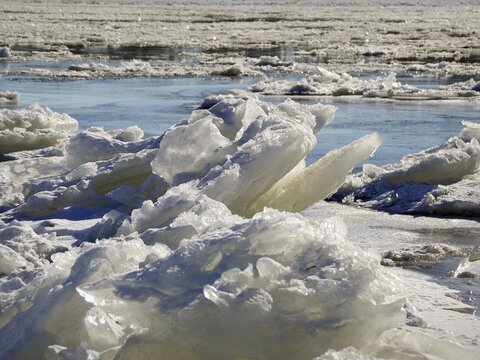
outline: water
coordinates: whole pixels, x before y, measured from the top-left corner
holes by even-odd
[[[159,135],[172,125],[188,116],[192,110],[199,105],[204,97],[210,94],[224,93],[235,88],[245,88],[259,80],[255,78],[229,79],[207,78],[134,78],[118,80],[58,81],[42,81],[18,75],[0,78],[0,90],[13,90],[21,93],[21,107],[37,103],[49,107],[58,112],[66,112],[78,120],[82,130],[96,125],[108,129],[122,128],[133,125],[141,126],[147,136]],[[375,131],[379,132],[384,143],[369,162],[379,165],[398,161],[406,154],[417,152],[440,143],[460,132],[462,120],[479,121],[480,103],[472,101],[411,102],[394,102],[354,97],[344,98],[304,97],[294,99],[303,103],[329,103],[338,108],[334,121],[318,134],[318,145],[306,160],[310,163],[330,150],[345,145],[362,136]],[[440,84],[432,78],[416,78],[409,81],[416,86],[435,87]],[[30,63],[11,63],[9,71],[15,71],[39,65]],[[67,62],[48,63],[48,68],[67,68]],[[263,97],[266,101],[281,102],[285,97]],[[403,82],[410,80],[404,77]]]
[[[323,129],[318,135],[318,144],[315,152],[321,154],[334,148],[345,145],[361,136],[376,131],[382,136],[383,144],[369,161],[369,162],[379,165],[398,161],[405,155],[417,152],[436,145],[459,133],[462,128],[461,120],[479,121],[480,103],[462,101],[438,102],[389,102],[381,100],[366,101],[360,98],[354,98],[345,102],[340,99],[322,100],[322,102],[330,103],[338,108],[334,121]],[[301,102],[311,103],[317,99],[302,99]]]
[[[99,126],[108,129],[122,128],[136,124],[142,128],[147,136],[159,135],[169,127],[188,116],[201,102],[204,97],[213,93],[224,93],[233,88],[246,88],[254,79],[244,80],[189,78],[162,79],[158,78],[136,78],[117,80],[47,81],[41,81],[33,79],[17,78],[11,81],[0,79],[0,88],[21,92],[21,103],[19,107],[24,107],[36,103],[49,107],[58,112],[63,112],[67,113],[79,121],[80,129],[84,129],[94,126]]]

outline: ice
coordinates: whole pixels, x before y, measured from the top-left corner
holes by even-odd
[[[261,102],[252,98],[246,100],[227,98],[217,103],[208,110],[195,111],[186,124],[177,126],[166,132],[156,157],[152,164],[153,171],[164,178],[169,183],[174,185],[186,182],[191,179],[201,179],[196,186],[199,191],[214,199],[224,202],[235,214],[246,214],[247,209],[254,200],[295,167],[308,153],[316,143],[314,135],[324,125],[333,119],[334,107],[323,105],[302,106],[289,99],[277,106]],[[265,162],[269,164],[271,170],[267,172],[259,170]],[[210,140],[205,143],[205,135]]]
[[[462,260],[456,270],[454,271],[453,276],[459,278],[478,278],[480,275],[480,253],[474,253]]]
[[[438,244],[431,244],[429,245],[425,245],[419,248],[411,248],[389,251],[383,254],[381,264],[385,266],[417,267],[426,268],[430,268],[437,264],[442,259],[449,257],[458,257],[466,254],[466,250],[457,249],[451,246]]]
[[[2,46],[4,47],[0,47],[0,58],[7,58],[11,56],[10,48],[7,46]]]
[[[0,229],[0,239],[4,247],[14,251],[17,257],[22,258],[24,263],[23,267],[31,269],[35,266],[40,266],[48,263],[54,253],[65,251],[69,245],[68,241],[63,243],[56,238],[56,234],[38,234],[29,226],[17,221],[15,221],[7,225],[2,225]]]
[[[47,157],[42,157],[22,158],[0,163],[0,168],[3,176],[10,179],[12,181],[18,186],[28,181],[43,177],[55,175],[60,173],[64,170],[63,161],[64,160],[62,156],[49,156]]]
[[[224,94],[212,95],[206,97],[200,105],[198,109],[208,109],[212,107],[216,104],[224,100],[231,99],[240,98],[244,100],[249,100],[247,99],[253,98],[258,99],[258,96],[255,94],[242,89],[237,90],[231,90],[228,94]]]
[[[212,71],[211,75],[230,76],[228,77],[243,76],[248,75],[252,76],[262,74],[254,70],[247,65],[243,63],[236,63],[236,64],[217,70]]]
[[[0,104],[18,104],[20,100],[20,95],[18,92],[6,91],[0,91]]]
[[[335,96],[348,95],[364,95],[368,97],[374,92],[383,93],[387,94],[397,89],[404,89],[400,83],[396,82],[394,73],[385,79],[369,80],[364,80],[353,77],[345,73],[339,74],[329,71],[321,67],[314,69],[315,73],[299,81],[292,81],[284,80],[274,81],[270,79],[264,80],[255,84],[249,88],[253,91],[268,95],[331,95]]]
[[[277,57],[279,56],[261,56],[255,64],[255,66],[270,66],[274,67],[285,66],[290,66],[293,64],[290,62],[283,62]]]
[[[107,78],[111,78],[116,79],[128,77],[151,77],[172,76],[180,74],[187,75],[199,75],[204,74],[208,71],[203,67],[197,70],[193,68],[179,66],[175,67],[167,66],[161,63],[152,64],[147,61],[134,59],[130,61],[123,61],[117,66],[94,62],[80,64],[70,65],[67,70],[53,70],[38,68],[34,68],[27,70],[23,70],[22,74],[30,76],[76,80],[89,80]]]
[[[135,209],[148,199],[154,201],[164,194],[167,189],[192,180],[200,180],[192,187],[194,194],[204,194],[215,199],[220,199],[236,213],[245,214],[252,202],[301,162],[316,143],[314,134],[331,121],[336,110],[330,105],[300,105],[289,99],[278,105],[266,103],[242,93],[239,97],[227,97],[218,101],[207,110],[194,110],[189,119],[171,128],[162,137],[142,139],[143,132],[135,127],[119,130],[106,131],[99,128],[91,128],[72,137],[65,144],[64,156],[62,151],[50,154],[56,156],[23,158],[2,164],[5,169],[6,180],[14,181],[13,191],[6,191],[5,204],[22,204],[15,211],[23,216],[36,217],[49,215],[73,206],[91,206],[118,209],[125,211]],[[268,172],[258,172],[263,160],[269,162],[272,170]]]
[[[65,146],[66,156],[66,161],[69,167],[73,168],[87,162],[91,162],[110,159],[118,154],[125,153],[134,153],[146,148],[158,146],[156,139],[148,139],[142,140],[143,132],[139,127],[133,126],[125,129],[106,131],[101,128],[90,128],[72,137]]]
[[[300,211],[321,200],[330,196],[344,183],[346,175],[351,171],[356,164],[374,153],[381,143],[378,134],[372,134],[356,141],[355,142],[340,149],[335,150],[327,154],[317,162],[290,179],[282,181],[274,186],[253,203],[246,213],[251,215],[255,213],[265,206],[287,211],[295,212]]]
[[[28,262],[16,252],[6,246],[0,244],[0,254],[2,259],[2,263],[0,266],[0,275],[4,276],[20,268],[26,268]]]
[[[192,115],[188,124],[177,126],[166,132],[160,144],[159,150],[152,164],[154,171],[157,175],[161,176],[170,184],[175,185],[179,183],[184,182],[190,178],[198,178],[203,176],[212,167],[225,161],[227,154],[231,153],[233,149],[230,149],[230,141],[220,133],[219,129],[214,123],[223,121],[209,113],[197,112],[198,116]]]
[[[14,184],[12,180],[2,174],[0,177],[0,211],[5,211],[5,209],[9,207],[8,204],[19,204],[23,202],[23,195],[16,189]]]
[[[476,351],[466,348],[462,348],[456,344],[443,342],[425,335],[416,333],[416,334],[394,330],[384,333],[379,340],[379,345],[374,354],[381,359],[387,357],[400,359],[405,358],[405,351],[413,347],[427,358],[438,359],[452,359],[456,357],[461,353],[461,357],[465,359],[475,359],[478,355]]]
[[[21,342],[6,340],[14,329],[10,324],[0,329],[3,354],[25,357],[31,354],[33,341],[38,354],[55,345],[71,348],[80,343],[87,351],[111,351],[121,358],[136,352],[138,357],[154,353],[183,359],[195,349],[195,358],[243,356],[262,358],[277,354],[309,359],[331,347],[353,344],[359,347],[372,343],[380,333],[403,322],[405,317],[399,295],[391,291],[391,278],[383,274],[377,262],[346,239],[342,224],[337,222],[316,223],[291,214],[270,210],[219,231],[207,232],[194,241],[185,241],[171,254],[163,247],[155,249],[134,238],[105,240],[84,247],[67,275],[49,292],[40,291],[34,305],[16,323],[15,332],[23,334]],[[331,324],[321,331],[313,332],[305,330],[319,323]],[[68,312],[70,318],[61,331],[57,330]],[[146,262],[142,261],[152,250],[156,257]],[[214,338],[219,346],[211,347]],[[339,325],[350,322],[348,328]]]
[[[78,172],[78,168],[57,178],[29,183],[24,185],[24,191],[27,196],[26,201],[17,210],[25,216],[39,216],[49,214],[68,207],[81,205],[98,206],[107,205],[109,201],[108,194],[117,188],[123,186],[129,186],[139,189],[122,201],[128,204],[131,200],[134,205],[149,198],[142,194],[143,186],[148,188],[152,171],[150,163],[155,155],[154,150],[144,150],[131,154],[120,154],[110,160],[100,161],[94,174],[89,171],[83,174]],[[165,186],[160,186],[160,194],[153,192],[154,196],[159,196],[165,192]],[[81,174],[86,176],[78,178]],[[159,188],[155,186],[152,190]],[[95,170],[95,166],[90,169]],[[140,199],[131,199],[136,197]]]
[[[0,163],[0,359],[133,359],[144,358],[189,359],[372,359],[376,358],[479,359],[480,322],[474,313],[478,308],[478,250],[469,246],[478,244],[480,191],[478,125],[466,122],[460,136],[396,164],[379,167],[365,164],[363,173],[347,177],[347,184],[333,198],[355,206],[318,202],[300,215],[263,208],[267,206],[298,211],[336,190],[353,164],[368,156],[380,142],[374,134],[332,152],[307,169],[304,160],[315,145],[316,133],[333,119],[334,109],[320,105],[309,107],[290,101],[273,104],[239,93],[207,98],[196,113],[158,138],[144,139],[138,128],[113,131],[91,129],[69,140],[75,130],[33,152],[17,151]],[[78,6],[51,0],[32,2],[7,0],[0,2],[2,43],[9,55],[0,65],[8,78],[20,77],[26,60],[32,60],[32,66],[56,69],[30,69],[22,73],[47,79],[94,79],[162,76],[235,76],[244,84],[252,80],[241,76],[270,76],[257,86],[290,96],[320,95],[383,98],[387,101],[463,99],[476,103],[479,97],[478,13],[478,2],[471,0],[337,1],[285,0],[233,2],[147,0],[130,2],[77,0]],[[434,89],[407,87],[394,77],[423,76],[455,84]],[[403,266],[418,265],[414,270],[380,266],[380,254],[386,251]],[[387,214],[360,207],[411,213],[417,216]],[[465,216],[473,219],[425,217],[418,214]],[[26,145],[31,140],[21,137],[17,144]],[[136,59],[116,64],[109,60]],[[386,74],[370,81],[371,74]],[[445,263],[452,272],[445,278]],[[15,137],[26,131],[15,128]]]
[[[460,139],[453,138],[449,141],[436,148],[433,148],[417,155],[412,155],[404,157],[399,168],[384,174],[383,178],[391,184],[395,185],[404,184],[408,182],[413,182],[429,184],[441,184],[445,185],[457,182],[464,178],[467,175],[475,173],[478,169],[480,165],[480,146],[476,138],[469,142],[465,142]]]
[[[312,360],[374,360],[379,358],[369,355],[363,354],[356,349],[352,347],[348,347],[339,351],[331,350],[327,351],[326,353],[321,356],[315,358]]]
[[[472,0],[460,1],[431,0],[427,3],[410,0],[400,3],[396,1],[317,1],[303,0],[294,8],[284,0],[276,0],[265,3],[250,1],[239,3],[230,0],[219,7],[217,3],[186,0],[169,4],[169,12],[164,11],[166,1],[149,0],[143,8],[134,3],[121,4],[108,0],[103,0],[98,4],[82,0],[82,7],[73,7],[48,0],[47,5],[54,4],[57,11],[48,13],[52,18],[51,25],[44,22],[45,10],[36,3],[7,1],[0,9],[6,12],[2,22],[0,32],[4,34],[3,44],[9,44],[13,59],[44,60],[78,59],[82,62],[106,58],[171,60],[166,68],[173,68],[172,74],[192,74],[200,67],[204,76],[212,71],[205,64],[228,57],[239,63],[247,54],[259,55],[255,62],[269,63],[265,67],[279,68],[275,58],[286,64],[297,59],[309,62],[327,64],[332,71],[342,67],[344,72],[380,72],[400,71],[413,67],[417,69],[413,74],[425,69],[431,73],[448,76],[468,75],[478,77],[478,50],[474,47],[478,37],[472,25],[477,22],[478,3]],[[107,25],[103,21],[107,16],[111,20]],[[121,76],[132,76],[127,71]],[[425,21],[426,13],[431,21]],[[16,12],[26,16],[15,16]]]
[[[470,278],[465,279],[452,277],[451,270],[455,270],[464,257],[479,251],[476,247],[480,228],[477,219],[451,218],[392,214],[329,202],[319,202],[302,214],[309,219],[319,219],[333,216],[345,219],[349,234],[355,234],[355,243],[360,245],[363,249],[371,249],[380,254],[390,252],[403,254],[405,249],[412,255],[411,260],[417,259],[421,263],[423,259],[427,260],[424,264],[431,260],[428,268],[415,267],[411,270],[400,267],[384,267],[385,270],[396,275],[398,279],[397,285],[404,286],[409,305],[414,308],[414,314],[422,319],[427,324],[422,327],[407,326],[405,330],[414,336],[427,334],[434,339],[447,340],[465,347],[478,350],[478,334],[480,330],[480,322],[472,311],[477,311],[479,305],[478,296],[477,280]],[[421,352],[425,357],[429,350],[422,348]],[[392,358],[386,355],[375,355],[384,358]],[[404,353],[395,358],[405,358]],[[407,349],[410,345],[402,345],[403,349]],[[439,251],[441,247],[448,251]],[[430,350],[439,349],[433,346]],[[409,264],[416,266],[413,261]],[[457,348],[457,352],[462,350]]]
[[[424,89],[402,84],[396,80],[396,74],[392,73],[386,77],[374,79],[363,79],[352,76],[346,73],[335,73],[324,68],[320,67],[315,68],[309,67],[309,76],[298,81],[282,80],[275,80],[268,78],[250,86],[251,91],[265,95],[314,96],[349,96],[353,95],[362,96],[366,98],[382,98],[398,100],[431,100],[477,98],[480,94],[475,89],[476,83],[473,79],[466,82],[455,83],[451,85],[443,86],[437,89]]]
[[[451,138],[439,146],[428,149],[417,154],[405,156],[400,163],[378,167],[366,164],[363,168],[363,173],[352,175],[333,198],[347,203],[351,203],[392,212],[471,216],[478,216],[480,195],[479,190],[480,146],[476,136],[477,123],[463,122],[464,127],[459,136]]]
[[[244,94],[213,98],[207,109],[194,110],[190,116],[157,138],[143,139],[143,132],[136,127],[111,131],[95,128],[80,133],[63,143],[64,148],[23,152],[18,159],[1,163],[3,196],[10,199],[0,219],[0,251],[2,258],[0,285],[0,358],[31,358],[39,355],[54,359],[85,358],[99,359],[164,357],[181,359],[222,358],[287,358],[312,359],[334,349],[323,356],[376,356],[393,344],[400,357],[411,353],[420,356],[436,353],[423,344],[417,349],[404,334],[416,312],[408,307],[401,284],[380,261],[380,256],[366,252],[347,239],[347,225],[339,217],[321,222],[292,213],[303,210],[336,191],[355,164],[371,155],[381,143],[377,134],[368,135],[328,154],[307,168],[304,159],[317,143],[315,134],[332,121],[336,109],[326,105],[302,105],[289,99],[276,105]],[[426,156],[454,158],[462,172],[476,174],[474,162],[479,141],[467,135],[410,158],[402,165],[382,168],[366,167],[371,178],[422,165]],[[439,349],[453,349],[468,358],[470,351],[436,339]],[[451,173],[430,171],[430,176],[450,180]],[[399,327],[399,341],[389,337],[390,331]],[[445,248],[439,259],[452,255]]]
[[[40,350],[40,347],[23,347],[31,340],[41,346],[42,341],[48,345],[53,336],[59,341],[66,344],[80,334],[88,338],[92,336],[89,342],[110,341],[118,334],[114,332],[118,327],[113,319],[106,318],[98,314],[98,322],[92,321],[97,314],[93,311],[88,312],[89,306],[83,302],[75,287],[83,283],[95,281],[111,274],[126,272],[138,268],[140,262],[149,254],[153,254],[159,258],[167,256],[170,251],[163,246],[158,245],[146,248],[138,238],[127,239],[105,240],[101,242],[84,246],[73,253],[57,254],[52,266],[46,265],[46,272],[43,276],[31,281],[28,296],[35,302],[30,308],[22,309],[32,317],[19,316],[15,324],[8,324],[0,330],[3,334],[0,347],[3,356],[10,352],[14,346],[19,346],[15,351],[19,357],[29,357],[44,352],[46,348]],[[102,327],[109,333],[97,340],[92,332],[97,327]],[[87,315],[83,322],[77,324],[70,321],[79,313]],[[13,335],[20,341],[15,344],[5,342],[7,334]],[[34,323],[40,327],[36,329],[31,327]],[[15,336],[15,334],[24,335],[21,337]],[[73,326],[67,326],[68,321]]]
[[[476,140],[480,142],[480,124],[479,124],[472,122],[466,121],[462,121],[462,124],[464,127],[460,133],[459,137],[463,140],[469,142],[475,138]]]
[[[78,125],[76,120],[65,114],[56,113],[49,109],[34,105],[28,109],[16,110],[0,109],[0,153],[5,153],[42,148],[62,143],[66,141],[71,134],[77,130]]]

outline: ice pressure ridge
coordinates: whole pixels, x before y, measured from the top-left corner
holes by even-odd
[[[312,221],[294,213],[331,194],[342,184],[347,173],[359,161],[369,156],[381,144],[377,134],[372,134],[331,152],[307,168],[303,160],[316,144],[315,133],[332,120],[335,108],[322,104],[303,106],[290,100],[276,105],[246,96],[211,97],[189,117],[156,138],[144,139],[139,127],[108,131],[92,128],[65,139],[62,145],[17,153],[15,160],[0,163],[3,211],[0,224],[0,357],[63,359],[133,359],[159,357],[182,359],[268,358],[279,357],[310,359],[332,349],[351,347],[374,355],[386,346],[402,344],[404,350],[431,355],[427,340],[409,346],[408,336],[389,335],[393,328],[406,323],[405,302],[395,280],[381,268],[379,261],[348,240],[344,223],[340,220]],[[477,354],[445,342],[444,347],[473,360]],[[351,348],[339,353],[359,353]],[[15,117],[25,114],[22,109],[11,116]],[[55,122],[65,119],[54,115]]]

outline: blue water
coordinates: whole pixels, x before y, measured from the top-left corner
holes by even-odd
[[[117,80],[47,81],[22,78],[9,81],[0,78],[0,88],[21,92],[21,107],[25,107],[35,103],[50,107],[54,111],[67,113],[79,121],[80,129],[84,129],[94,126],[100,126],[107,129],[122,128],[133,125],[141,126],[147,136],[158,135],[177,122],[187,117],[201,102],[204,97],[213,93],[224,93],[233,88],[246,88],[252,81],[211,79],[191,78],[174,78],[170,79],[150,78],[136,78]]]
[[[55,111],[68,113],[79,121],[81,130],[93,126],[99,126],[107,129],[122,128],[132,125],[140,126],[147,136],[160,134],[178,121],[187,117],[193,109],[199,105],[204,97],[210,94],[224,93],[233,88],[245,88],[259,80],[254,78],[232,79],[190,78],[137,78],[116,80],[64,81],[42,81],[16,75],[0,77],[0,90],[13,90],[21,93],[21,106],[25,107],[35,103],[50,107]],[[439,144],[450,137],[458,134],[461,129],[461,120],[480,122],[480,103],[465,101],[433,102],[389,102],[382,100],[366,100],[359,98],[296,98],[301,103],[314,103],[318,102],[332,104],[338,108],[334,121],[318,134],[318,145],[306,160],[310,163],[328,151],[346,144],[362,136],[375,131],[379,132],[383,140],[383,145],[369,161],[378,165],[398,161],[403,156]],[[439,85],[432,78],[424,79],[412,79],[416,86],[434,87]],[[36,67],[31,63],[18,63],[9,65],[9,71],[30,67]],[[276,102],[281,101],[283,97],[265,97],[265,100]],[[66,67],[66,63],[51,63],[60,68]]]

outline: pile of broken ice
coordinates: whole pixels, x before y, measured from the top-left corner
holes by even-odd
[[[464,127],[458,136],[449,139],[440,145],[415,154],[405,156],[400,163],[379,167],[369,164],[364,165],[361,173],[350,175],[345,183],[334,196],[334,199],[348,203],[396,213],[432,214],[456,216],[470,216],[475,217],[480,215],[480,125],[472,122],[462,121]]]
[[[410,85],[403,84],[396,79],[396,74],[392,73],[386,77],[381,77],[374,79],[365,79],[345,73],[337,73],[320,67],[308,68],[309,76],[297,81],[267,78],[254,84],[249,88],[253,92],[268,95],[311,96],[347,96],[354,95],[369,98],[381,98],[399,100],[438,100],[451,99],[480,98],[480,83],[473,79],[463,82],[459,82],[448,85],[441,86],[437,89],[428,89],[420,88]]]
[[[389,345],[388,331],[405,323],[404,301],[394,279],[383,271],[378,261],[349,241],[342,220],[311,221],[293,213],[335,193],[355,164],[371,155],[381,142],[375,133],[331,152],[308,168],[303,160],[316,144],[315,133],[332,120],[335,108],[324,105],[303,106],[289,100],[277,105],[246,97],[216,97],[207,109],[193,111],[190,117],[156,138],[145,139],[137,126],[114,132],[93,128],[68,138],[77,126],[72,118],[37,107],[27,110],[1,112],[4,151],[51,147],[18,153],[17,159],[0,163],[2,197],[0,235],[0,357],[14,359],[43,357],[50,359],[131,359],[148,358],[185,359],[282,358],[311,359],[330,349],[340,349],[351,346],[372,353]],[[421,338],[408,351],[429,354],[429,343]],[[408,347],[408,335],[394,336],[396,342]],[[454,347],[465,358],[475,358],[470,351]],[[343,352],[359,354],[352,349]],[[474,139],[469,146],[478,146]]]

